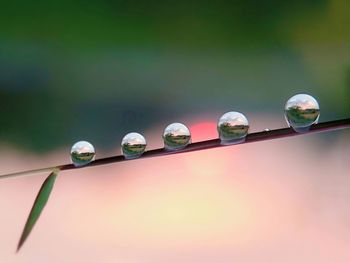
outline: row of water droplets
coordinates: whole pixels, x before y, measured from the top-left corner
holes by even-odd
[[[284,113],[287,124],[297,132],[307,132],[313,124],[317,123],[320,113],[319,105],[316,99],[309,95],[305,94],[297,94],[289,99],[286,104]],[[219,119],[217,126],[218,133],[222,144],[234,144],[244,141],[249,129],[249,123],[246,117],[240,112],[231,111],[222,115]],[[191,142],[191,133],[186,125],[179,123],[172,123],[166,127],[163,133],[164,146],[165,150],[172,151],[183,149]],[[145,151],[147,144],[146,140],[143,135],[135,132],[131,132],[124,136],[121,143],[121,149],[123,154],[126,159],[132,159],[140,157]],[[71,160],[75,166],[83,166],[94,160],[95,156],[95,149],[93,145],[86,141],[79,141],[72,146],[71,153]]]

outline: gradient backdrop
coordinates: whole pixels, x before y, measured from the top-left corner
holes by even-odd
[[[350,117],[350,2],[345,0],[287,1],[272,0],[204,1],[14,1],[1,1],[0,17],[0,174],[69,162],[70,145],[79,140],[87,140],[94,144],[98,157],[119,154],[121,138],[129,131],[144,133],[150,149],[162,146],[161,134],[166,125],[175,121],[185,123],[190,127],[194,141],[216,138],[216,121],[221,114],[230,110],[241,111],[249,118],[252,131],[284,127],[283,107],[288,97],[301,92],[312,94],[321,104],[321,121]],[[130,162],[61,173],[48,204],[31,235],[19,254],[15,254],[15,249],[27,216],[45,175],[0,180],[0,262],[53,262],[184,263],[239,262],[247,263],[314,262],[350,262],[350,174],[348,170],[350,159],[350,131],[342,131],[318,135],[313,135]]]

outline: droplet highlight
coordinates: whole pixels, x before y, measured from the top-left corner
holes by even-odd
[[[191,135],[190,131],[187,126],[181,123],[172,123],[165,128],[163,135],[164,145],[165,149],[170,150],[177,150],[185,148],[191,141]]]
[[[312,125],[317,123],[320,115],[320,109],[317,100],[313,97],[307,94],[297,94],[288,100],[285,106],[285,118],[289,126],[293,128],[295,131],[300,133],[308,131]]]
[[[73,164],[77,167],[83,166],[88,164],[94,160],[95,158],[95,150],[92,144],[86,141],[79,141],[72,146],[71,151],[71,159]]]
[[[141,134],[134,132],[130,133],[129,133],[123,137],[121,145],[122,152],[125,158],[128,159],[134,159],[140,157],[144,152],[146,148],[147,144],[146,139]]]
[[[239,143],[245,140],[246,135],[247,136],[249,128],[249,123],[247,119],[243,114],[239,112],[232,111],[226,113],[221,116],[218,122],[217,127],[217,128],[219,135],[222,144],[232,144]]]

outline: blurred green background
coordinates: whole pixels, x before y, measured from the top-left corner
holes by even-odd
[[[166,124],[173,120],[181,121],[183,116],[232,110],[247,112],[264,112],[282,117],[284,102],[291,96],[300,92],[310,93],[319,100],[321,108],[321,121],[348,117],[350,112],[350,1],[269,1],[249,0],[227,1],[13,1],[2,2],[0,13],[0,100],[1,119],[0,142],[42,154],[59,147],[68,146],[80,139],[91,141],[100,148],[113,149],[127,131],[143,131],[161,123]]]

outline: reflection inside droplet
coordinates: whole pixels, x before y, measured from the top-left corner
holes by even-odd
[[[79,141],[72,146],[71,151],[71,159],[74,165],[78,167],[86,165],[95,159],[95,150],[93,146],[93,145],[86,141]]]
[[[172,123],[165,128],[163,135],[164,145],[167,150],[178,150],[183,148],[187,146],[191,141],[191,135],[189,130],[188,127],[183,124],[179,123]]]
[[[289,126],[290,126],[297,132],[305,132],[309,130],[312,125],[317,123],[320,115],[319,105],[316,99],[309,95],[305,94],[297,94],[288,100],[285,106],[285,118]]]
[[[221,116],[218,122],[217,127],[217,128],[219,135],[222,144],[231,144],[238,143],[244,141],[249,129],[249,124],[247,119],[242,113],[231,111],[233,112],[228,112]]]
[[[125,158],[128,159],[132,159],[140,157],[144,152],[146,148],[147,142],[146,144],[146,140],[141,134],[133,132],[126,135],[125,135],[123,139],[121,144],[122,152]]]

